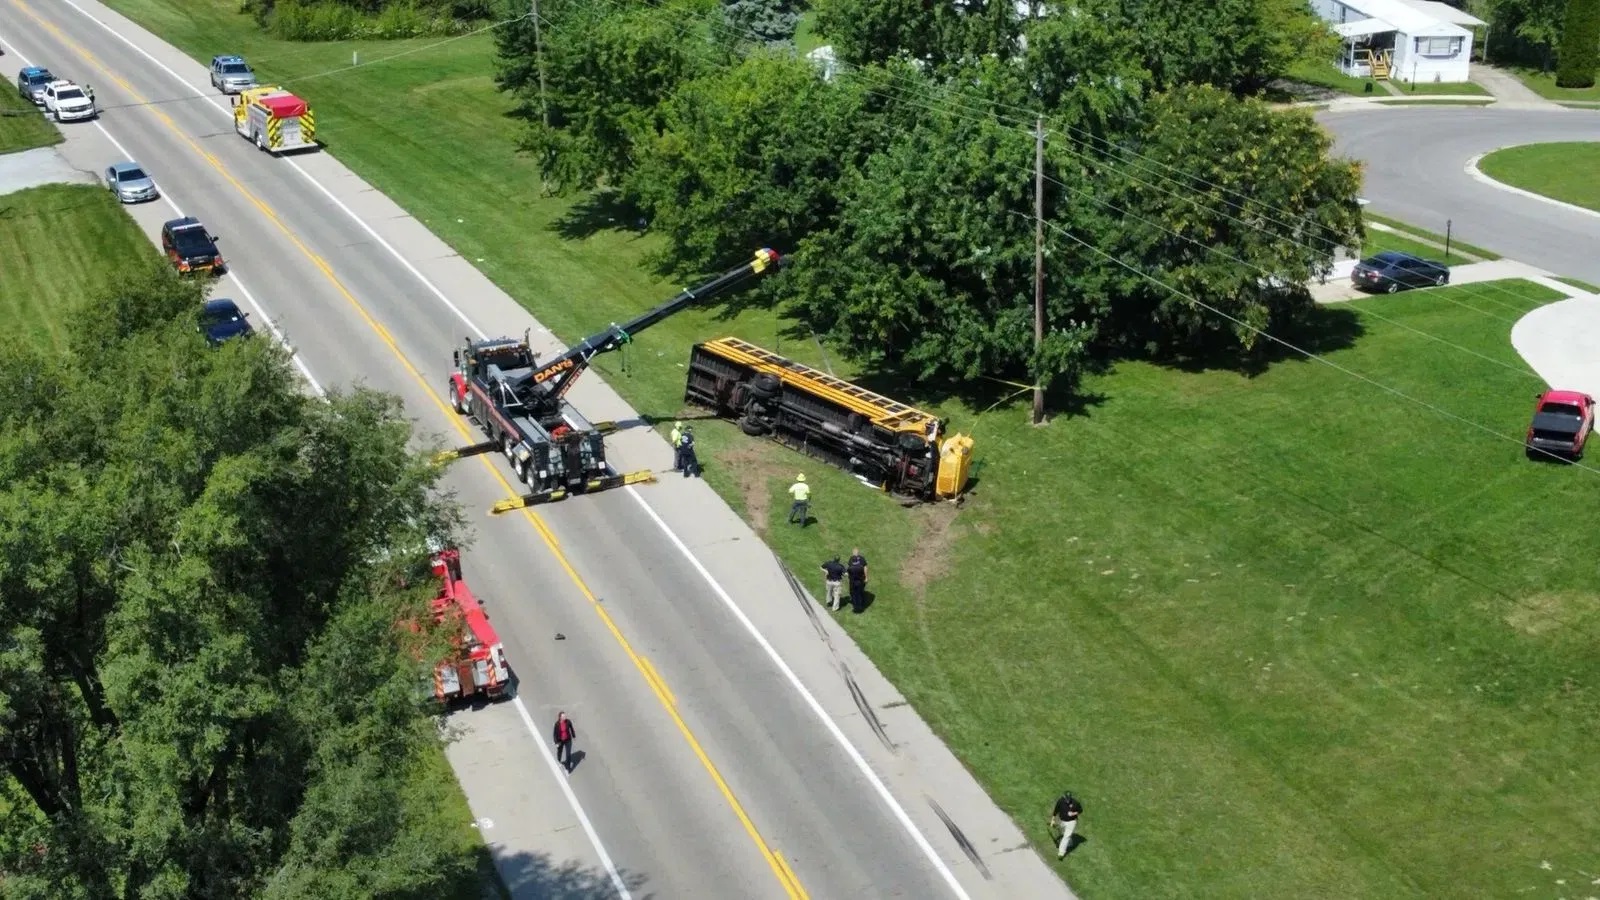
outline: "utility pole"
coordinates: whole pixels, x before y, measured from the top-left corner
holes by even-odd
[[[543,64],[541,28],[539,10],[539,0],[531,0],[531,14],[535,38],[536,66],[538,74],[542,116],[544,125],[549,127],[548,103],[547,105],[545,69]]]
[[[1034,322],[1036,358],[1042,346],[1044,327],[1044,246],[1043,237],[1044,185],[1044,130],[1041,116],[1036,121],[1035,221],[1036,227],[1035,299]],[[1033,398],[1032,421],[1036,426],[1044,421],[1044,392],[1037,375]]]

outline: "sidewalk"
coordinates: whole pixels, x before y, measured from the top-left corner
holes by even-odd
[[[1498,107],[1506,107],[1540,109],[1563,109],[1560,105],[1537,94],[1513,74],[1503,69],[1483,64],[1473,64],[1470,69],[1469,79],[1491,93]]]

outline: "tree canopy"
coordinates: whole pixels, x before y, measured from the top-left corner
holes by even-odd
[[[429,644],[407,648],[395,623],[423,613],[424,534],[449,534],[455,516],[434,490],[437,471],[407,446],[411,430],[396,399],[363,390],[319,400],[306,396],[283,351],[267,340],[238,340],[210,350],[196,331],[200,289],[153,268],[70,316],[70,352],[51,353],[8,339],[0,341],[0,374],[18,389],[0,411],[0,686],[0,887],[16,898],[442,896],[476,862],[432,811],[438,797],[421,797],[406,778],[437,755],[437,735],[419,695]]]
[[[681,5],[669,27],[598,0],[567,0],[583,7],[582,27],[556,22],[546,50],[549,97],[560,97],[560,116],[532,125],[530,143],[549,177],[563,190],[610,189],[665,240],[660,263],[680,274],[712,272],[751,246],[772,243],[789,251],[793,265],[756,294],[868,365],[921,379],[1023,376],[1068,386],[1093,358],[1130,352],[1250,354],[1258,328],[1294,322],[1311,309],[1304,282],[1327,273],[1337,249],[1359,244],[1358,168],[1329,156],[1330,142],[1307,115],[1277,111],[1248,95],[1305,54],[1325,47],[1329,32],[1300,0],[1232,0],[1203,7],[1136,0],[1041,1],[1022,17],[1013,1],[817,0],[816,23],[844,65],[834,76],[766,41],[733,39],[720,9]],[[1046,261],[1045,339],[1036,350],[1033,335],[1035,121],[1045,127],[1045,217],[1088,247],[1052,235]],[[509,33],[501,41],[502,86],[526,109],[536,94],[526,77],[529,41]],[[620,75],[591,61],[608,53],[642,62]],[[1186,301],[1143,275],[1184,291]]]

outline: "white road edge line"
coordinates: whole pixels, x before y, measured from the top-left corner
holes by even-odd
[[[674,545],[686,558],[767,654],[850,757],[894,815],[941,875],[958,898],[971,899],[957,878],[863,756],[765,637],[682,540],[639,493],[630,485],[627,490]],[[389,243],[378,235],[365,221],[292,159],[284,159],[394,257],[480,338],[487,334],[474,323],[436,286],[424,276]],[[73,0],[61,0],[141,55],[223,114],[233,117],[230,109],[222,107],[218,101],[108,24],[88,14]]]
[[[621,900],[633,900],[630,892],[568,781],[559,770],[552,751],[545,750],[540,731],[519,695],[513,698],[514,706],[539,749],[538,754],[544,761],[573,811],[613,884]],[[285,339],[266,311],[229,267],[229,275],[239,290],[264,319],[275,338],[290,350],[291,356],[313,390],[319,398],[326,399],[327,393],[313,376],[305,363]],[[97,116],[92,123],[127,160],[134,160],[133,156],[104,126]],[[162,199],[180,217],[184,214],[179,206],[158,183]],[[13,45],[0,38],[0,45],[4,45],[26,65],[34,64]]]
[[[313,375],[305,362],[288,341],[265,309],[229,265],[227,277],[231,278],[238,290],[262,318],[274,338],[289,351],[291,358],[318,398],[326,398],[326,392]],[[134,156],[105,128],[97,115],[90,123],[123,155],[124,160],[134,161]],[[161,200],[167,204],[179,218],[184,216],[182,209],[159,182],[155,182]],[[0,44],[4,45],[27,66],[33,66],[32,62],[13,45],[0,38]]]
[[[1600,219],[1600,213],[1595,210],[1549,197],[1507,184],[1491,177],[1481,171],[1478,164],[1486,156],[1498,151],[1525,144],[1511,144],[1473,156],[1465,163],[1464,172],[1475,180],[1497,189],[1559,207],[1569,211]]]

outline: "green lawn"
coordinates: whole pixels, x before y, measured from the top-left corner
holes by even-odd
[[[1480,170],[1496,180],[1555,199],[1600,211],[1600,180],[1595,179],[1595,173],[1600,171],[1600,142],[1557,142],[1524,145],[1498,150],[1483,157],[1478,164]]]
[[[32,103],[21,98],[9,81],[0,85],[0,154],[52,145],[62,141],[62,135],[37,109]]]
[[[707,477],[806,579],[825,554],[860,543],[874,560],[876,604],[844,625],[1035,841],[1050,799],[1065,786],[1086,799],[1085,844],[1061,868],[1084,897],[1395,897],[1556,893],[1556,878],[1575,884],[1600,841],[1600,813],[1590,799],[1600,764],[1590,745],[1600,714],[1592,689],[1600,668],[1592,637],[1596,602],[1586,561],[1600,554],[1600,534],[1551,524],[1586,520],[1591,505],[1584,471],[1525,462],[1518,443],[1538,382],[1512,352],[1496,288],[1467,286],[1345,303],[1317,314],[1324,333],[1365,333],[1333,361],[1486,426],[1503,440],[1422,409],[1326,366],[1286,360],[1256,377],[1127,363],[1087,381],[1087,412],[1032,429],[1024,406],[939,406],[977,439],[977,484],[966,505],[903,510],[849,479],[713,422],[702,426]],[[351,74],[303,83],[333,153],[428,223],[568,341],[658,302],[678,288],[642,273],[637,260],[654,242],[619,231],[563,240],[554,230],[572,204],[540,197],[538,172],[513,151],[517,134],[491,84],[491,42],[476,37]],[[681,410],[681,364],[692,340],[732,332],[814,365],[827,362],[809,338],[784,337],[773,316],[693,313],[663,323],[600,368],[642,413],[669,418]],[[201,59],[224,47],[247,54],[271,80],[328,70],[347,61],[353,45],[291,46],[260,38],[231,0],[111,0]],[[783,488],[798,466],[813,477],[816,528],[785,528]],[[933,406],[945,398],[937,383],[906,392],[905,399]],[[1521,282],[1503,287],[1537,304],[1555,293]],[[440,134],[473,134],[442,157],[432,142]],[[365,60],[414,45],[358,45]],[[730,264],[751,248],[728,248]]]
[[[1600,294],[1600,288],[1590,283],[1574,278],[1560,276],[1556,276],[1556,280],[1560,281],[1590,293]]]
[[[154,254],[154,248],[106,190],[87,185],[47,185],[0,196],[0,258],[6,261],[0,268],[0,313],[11,331],[61,347],[65,329],[57,314],[72,307],[83,298],[103,291],[129,261]],[[47,245],[53,250],[47,254],[36,252]]]
[[[1402,232],[1407,236],[1415,237],[1425,241],[1442,245],[1447,240],[1444,233],[1427,230],[1410,223],[1380,215],[1366,210],[1363,215],[1367,221],[1380,223]],[[1492,251],[1457,240],[1452,236],[1449,241],[1452,250],[1459,250],[1465,254],[1476,257],[1481,260],[1496,260],[1502,257]]]
[[[1544,98],[1559,101],[1600,101],[1600,83],[1593,87],[1582,89],[1570,89],[1557,87],[1554,72],[1547,73],[1532,69],[1515,70],[1516,75],[1531,89]]]
[[[1493,99],[1488,91],[1474,82],[1454,82],[1448,83],[1423,81],[1414,83],[1395,81],[1395,85],[1407,94],[1426,95],[1444,95],[1479,96]]]
[[[1384,105],[1407,106],[1468,106],[1481,107],[1493,101],[1488,98],[1483,100],[1422,98],[1418,99],[1400,98],[1379,99],[1375,102]]]
[[[1385,251],[1398,251],[1442,262],[1449,266],[1465,265],[1479,260],[1460,254],[1453,246],[1447,257],[1443,249],[1424,242],[1412,239],[1404,234],[1369,227],[1366,232],[1366,240],[1361,253],[1362,257]]]
[[[1370,80],[1348,76],[1343,73],[1332,63],[1321,63],[1303,60],[1296,63],[1284,74],[1284,78],[1299,83],[1321,87],[1342,93],[1357,96],[1364,96]],[[1374,95],[1381,90],[1374,85],[1373,91]]]

